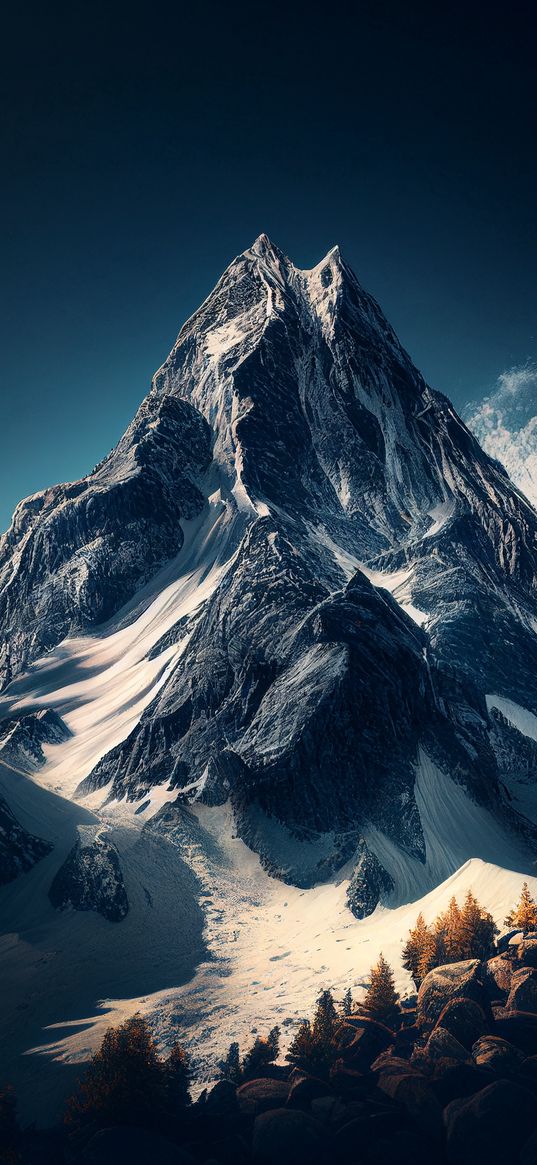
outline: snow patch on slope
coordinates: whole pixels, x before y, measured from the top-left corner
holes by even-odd
[[[64,719],[73,736],[59,745],[47,745],[44,750],[48,762],[39,775],[39,783],[67,796],[73,796],[79,784],[105,754],[127,737],[167,679],[187,646],[189,632],[178,633],[178,640],[153,658],[148,658],[158,641],[179,621],[193,618],[214,592],[234,559],[239,535],[244,527],[239,514],[216,493],[201,516],[184,524],[185,542],[176,560],[157,577],[147,598],[138,595],[135,602],[142,611],[130,611],[131,622],[119,629],[98,635],[67,639],[11,686],[0,703],[3,713],[52,706]]]
[[[429,618],[428,614],[418,609],[412,602],[412,591],[411,587],[414,571],[412,566],[393,572],[373,570],[360,562],[359,568],[374,586],[388,590],[409,617],[420,626],[424,626]]]
[[[488,711],[494,708],[498,709],[515,728],[524,735],[532,739],[537,741],[537,717],[532,713],[520,705],[509,699],[491,694],[485,696]]]

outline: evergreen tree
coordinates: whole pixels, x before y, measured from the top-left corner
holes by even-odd
[[[242,1066],[242,1076],[248,1080],[263,1076],[268,1066],[272,1064],[279,1054],[279,1027],[274,1027],[266,1038],[256,1036],[253,1045],[245,1055]]]
[[[437,937],[435,933],[427,928],[424,936],[424,940],[419,959],[416,977],[416,985],[419,987],[428,973],[436,966],[439,965],[437,957],[438,950],[437,943]]]
[[[442,947],[442,961],[449,963],[459,961],[462,957],[462,919],[461,912],[456,899],[453,895],[446,911],[441,917]]]
[[[331,990],[324,990],[318,998],[312,1024],[309,1020],[302,1021],[289,1048],[286,1058],[293,1064],[321,1077],[327,1076],[334,1058],[334,1039],[338,1021],[337,1013]]]
[[[76,1128],[89,1124],[99,1127],[122,1125],[150,1127],[158,1124],[167,1105],[165,1074],[147,1021],[138,1014],[116,1027],[106,1030],[101,1046],[91,1059],[77,1094],[69,1100],[67,1110],[67,1121]]]
[[[393,1023],[398,1013],[398,1001],[399,997],[395,990],[393,971],[381,953],[378,962],[371,970],[371,982],[364,1001],[365,1006],[373,1016],[388,1024]]]
[[[494,948],[494,937],[497,932],[492,915],[483,909],[469,889],[460,916],[460,929],[461,935],[460,958],[464,959],[475,958],[487,958],[492,955]]]
[[[288,1061],[297,1066],[306,1070],[310,1070],[314,1055],[314,1043],[312,1030],[310,1021],[307,1018],[300,1022],[294,1037],[290,1043],[286,1058]]]
[[[239,1084],[242,1078],[242,1074],[240,1060],[239,1046],[238,1042],[232,1042],[225,1058],[220,1065],[221,1075],[222,1079],[228,1080],[235,1084]]]
[[[533,930],[537,931],[537,904],[531,894],[527,882],[524,882],[522,888],[521,895],[518,903],[514,909],[510,912],[505,921],[507,926],[523,930],[525,934]]]
[[[189,1087],[191,1076],[191,1069],[187,1055],[177,1042],[173,1047],[167,1060],[164,1061],[163,1069],[168,1105],[172,1113],[178,1109],[183,1108],[190,1102]]]
[[[337,1024],[337,1013],[331,990],[327,989],[322,991],[318,998],[313,1023],[313,1034],[316,1039],[322,1042],[331,1043],[334,1035]]]
[[[402,953],[402,966],[410,972],[417,986],[419,985],[419,980],[418,973],[424,949],[427,943],[429,934],[429,929],[425,921],[423,914],[420,912],[416,920],[416,924],[409,932],[409,936]]]
[[[276,1061],[279,1055],[280,1047],[280,1028],[276,1025],[271,1029],[267,1038],[267,1042],[272,1052],[272,1061]]]
[[[348,1016],[352,1014],[353,1001],[352,997],[352,993],[350,988],[348,988],[343,998],[342,1005],[342,1013],[344,1016]]]

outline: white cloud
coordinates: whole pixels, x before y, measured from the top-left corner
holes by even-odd
[[[537,509],[537,365],[528,362],[503,371],[498,377],[494,390],[478,406],[474,405],[466,411],[466,423],[476,436],[487,453],[502,462],[515,484],[526,494]]]

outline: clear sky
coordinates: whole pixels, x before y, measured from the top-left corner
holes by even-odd
[[[4,15],[1,85],[3,172],[0,193],[4,231],[0,360],[0,527],[6,528],[16,501],[39,488],[86,473],[121,435],[184,319],[205,297],[228,262],[263,230],[300,266],[312,266],[336,241],[366,288],[376,296],[426,379],[452,397],[458,407],[487,393],[504,370],[537,357],[536,205],[536,20],[534,4],[457,3],[439,4],[376,0],[269,3],[132,3],[71,0],[48,5],[30,0]]]

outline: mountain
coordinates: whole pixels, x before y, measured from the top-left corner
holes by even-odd
[[[3,736],[27,737],[29,717],[55,716],[61,739],[47,740],[30,761],[0,748],[0,790],[21,828],[36,836],[55,847],[25,877],[26,932],[36,934],[42,916],[57,950],[74,915],[82,951],[100,949],[94,921],[129,936],[132,976],[146,926],[170,943],[170,903],[179,879],[205,910],[205,938],[213,957],[237,941],[234,964],[249,987],[241,928],[261,916],[268,932],[291,901],[298,919],[277,959],[291,957],[299,934],[335,900],[342,927],[378,926],[378,903],[408,921],[408,904],[466,870],[489,870],[498,910],[507,906],[497,889],[532,871],[537,827],[536,767],[537,757],[537,514],[497,461],[488,456],[443,396],[426,385],[378,307],[334,248],[312,271],[299,271],[263,234],[225,272],[213,292],[185,325],[122,440],[88,478],[41,492],[20,504],[0,545],[0,604]],[[227,1035],[231,987],[222,1005],[200,969],[181,997],[185,1008],[219,1011]],[[139,985],[120,979],[113,998],[132,999],[178,986],[173,978],[149,984],[142,974]],[[199,925],[191,905],[185,929],[198,951]],[[8,917],[15,899],[7,886],[0,895]],[[159,994],[158,1015],[170,1017]]]

